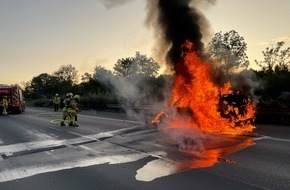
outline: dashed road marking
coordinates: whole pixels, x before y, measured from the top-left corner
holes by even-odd
[[[80,114],[79,116],[89,118],[99,119],[111,121],[123,122],[132,123],[141,124],[145,124],[145,122],[139,121],[130,120],[116,119],[103,117],[93,116],[84,115]]]
[[[48,159],[38,159],[42,157],[44,158],[45,155],[39,155],[37,160],[32,161],[29,159],[22,160],[22,162],[14,162],[14,160],[4,160],[0,162],[0,182],[5,182],[45,173],[81,167],[86,167],[95,165],[106,164],[120,164],[134,162],[148,157],[156,154],[156,152],[154,151],[146,153],[140,151],[125,147],[120,146],[106,142],[95,142],[98,143],[90,147],[82,145],[78,147],[82,149],[79,151],[85,151],[81,154],[74,152],[69,146],[63,150],[59,151],[46,151],[45,154],[51,156],[51,159],[47,160]],[[154,177],[152,180],[156,178],[172,174],[167,172],[165,173],[161,171],[161,173]],[[138,172],[139,177],[141,172],[142,174],[142,170]],[[173,174],[176,171],[172,170]],[[148,172],[145,169],[144,172]],[[141,178],[137,180],[143,180]]]
[[[290,142],[290,139],[280,138],[268,136],[264,136],[259,139],[258,140],[266,139],[275,141],[286,142]]]
[[[70,146],[75,144],[79,144],[94,140],[95,141],[99,141],[100,138],[107,138],[111,137],[131,131],[142,129],[142,127],[136,126],[132,127],[130,127],[117,130],[116,130],[89,135],[83,135],[75,132],[71,132],[71,130],[69,133],[79,136],[79,137],[74,138],[70,139],[59,140],[53,139],[53,138],[41,141],[37,141],[22,143],[12,144],[10,145],[0,146],[0,154],[4,154],[7,156],[11,155],[9,154],[14,154],[18,152],[29,151],[45,148],[49,148],[53,149],[54,147],[58,147],[63,145]]]

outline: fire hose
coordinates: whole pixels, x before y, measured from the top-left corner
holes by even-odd
[[[35,115],[38,117],[62,117],[62,114],[58,114],[46,113],[40,113]],[[54,119],[50,121],[50,123],[55,125],[60,123],[62,119]],[[72,116],[68,116],[64,122],[68,124],[70,119],[68,118]]]

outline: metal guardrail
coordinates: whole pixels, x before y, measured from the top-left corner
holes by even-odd
[[[278,108],[258,107],[257,110],[256,117],[256,121],[257,123],[274,124],[286,125],[290,125],[290,108]]]

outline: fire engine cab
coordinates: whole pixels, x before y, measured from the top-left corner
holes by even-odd
[[[7,97],[8,103],[8,107],[7,111],[9,112],[16,113],[21,113],[25,111],[25,102],[23,92],[19,85],[6,85],[0,84],[0,112],[1,114],[3,110],[3,106],[2,101],[5,96]]]

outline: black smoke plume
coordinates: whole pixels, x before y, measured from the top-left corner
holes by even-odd
[[[149,10],[147,18],[147,23],[152,26],[152,27],[158,40],[157,45],[159,56],[165,52],[167,52],[166,61],[172,63],[177,63],[180,58],[181,54],[181,47],[183,43],[187,40],[193,42],[195,46],[195,50],[201,53],[204,51],[204,45],[202,41],[203,37],[208,33],[209,25],[207,20],[205,17],[197,8],[201,4],[205,5],[214,3],[214,0],[203,0],[202,2],[197,0],[148,0],[148,8]]]

